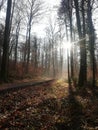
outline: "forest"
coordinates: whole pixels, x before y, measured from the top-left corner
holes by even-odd
[[[51,1],[43,0],[0,0],[0,129],[3,130],[98,130],[98,0],[49,0]]]

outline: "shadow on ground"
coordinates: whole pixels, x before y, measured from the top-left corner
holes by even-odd
[[[94,88],[88,87],[80,89],[77,89],[72,86],[67,87],[63,85],[63,87],[60,83],[55,86],[52,84],[51,83],[49,88],[49,84],[43,85],[42,87],[38,87],[27,89],[21,90],[18,92],[1,95],[0,99],[2,99],[0,102],[2,104],[0,108],[0,112],[1,114],[0,116],[4,115],[1,120],[0,124],[0,128],[3,130],[54,130],[98,130],[98,87]],[[53,87],[53,85],[54,86],[54,90]]]
[[[62,123],[57,123],[55,124],[57,129],[58,130],[83,130],[83,126],[82,128],[83,124],[83,119],[84,121],[83,117],[84,118],[82,110],[82,106],[80,102],[77,101],[74,95],[74,93],[72,88],[70,85],[69,90],[69,95],[67,101],[67,106],[65,108],[66,113],[64,113],[65,118],[67,118],[67,120],[66,120]],[[66,102],[66,99],[65,100]]]
[[[69,96],[64,98],[60,101],[61,107],[59,111],[59,120],[56,121],[55,126],[56,130],[98,130],[98,90],[97,86],[96,88],[89,87],[78,90],[74,90],[74,89],[71,85],[69,88]],[[54,105],[58,106],[56,99]],[[57,109],[54,110],[57,111]],[[53,108],[52,109],[53,111]]]
[[[40,122],[43,124],[44,127],[44,124],[48,124],[48,128],[47,126],[46,130],[84,130],[83,125],[84,125],[83,122],[84,121],[83,108],[80,102],[76,99],[75,94],[77,93],[74,93],[73,89],[70,85],[69,90],[69,94],[66,98],[66,95],[64,98],[57,100],[59,99],[54,98],[50,98],[43,101],[44,102],[38,105],[38,106],[42,111],[40,112],[45,114],[43,115],[42,113],[41,118]],[[46,111],[47,108],[47,113]],[[37,125],[36,127],[38,128]],[[47,120],[48,118],[49,120]],[[49,125],[50,123],[50,127]],[[46,117],[47,116],[49,117]],[[50,116],[50,119],[49,118]]]

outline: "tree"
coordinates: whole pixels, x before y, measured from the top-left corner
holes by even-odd
[[[30,48],[31,36],[32,24],[34,24],[34,20],[40,17],[38,16],[41,16],[42,12],[42,2],[38,0],[28,0],[27,11],[26,9],[27,17],[27,26],[26,37],[27,51],[26,49],[27,53],[27,60],[25,55],[26,65],[26,71],[27,73],[29,68],[30,54]]]
[[[2,8],[6,0],[1,0],[0,3],[0,12]]]
[[[11,10],[12,0],[8,0],[7,5],[6,19],[5,24],[4,38],[3,47],[3,53],[1,67],[1,72],[0,76],[2,81],[7,81],[8,77],[8,67],[7,69],[8,65],[8,59],[9,47],[9,43],[10,29],[10,24]]]
[[[75,8],[75,10],[76,18],[75,16],[77,23],[77,27],[79,39],[80,53],[80,69],[79,74],[78,85],[80,86],[84,86],[86,84],[87,80],[87,66],[86,51],[86,39],[85,41],[86,37],[85,24],[86,19],[85,21],[85,11],[84,7],[85,5],[85,1],[83,0],[79,1],[75,0],[71,1],[73,0],[62,0],[61,3],[61,5],[59,9],[59,13],[60,17],[62,15],[64,20],[65,26],[67,29],[69,25],[69,27],[70,33],[70,38],[69,38],[71,42],[74,42],[74,36],[76,36],[72,34],[74,34],[73,24],[72,23],[74,22],[73,18],[72,14],[73,16],[73,4]],[[74,60],[73,53],[73,43],[72,45],[70,55],[70,61],[71,79],[75,80],[74,79],[74,65],[73,58]],[[69,35],[67,36],[68,38],[69,36]]]
[[[85,49],[85,43],[84,38],[86,37],[83,37],[82,28],[80,16],[80,15],[79,11],[80,13],[79,8],[79,2],[76,0],[74,0],[75,9],[76,11],[76,15],[77,25],[79,38],[80,48],[80,67],[79,76],[78,85],[81,87],[85,85],[86,83],[87,78],[86,75],[87,77],[86,70],[87,69],[86,66],[87,68],[86,63],[86,49],[85,51],[86,47]],[[82,5],[84,5],[83,3]]]
[[[73,1],[71,0],[62,0],[61,3],[58,14],[59,14],[60,19],[62,15],[64,22],[66,30],[66,33],[67,41],[69,39],[71,43],[70,58],[69,60],[69,54],[67,51],[68,57],[67,55],[68,65],[68,77],[70,80],[71,78],[73,82],[74,78],[74,71],[73,56],[73,23],[72,25],[73,15],[72,17],[73,13],[73,9],[72,5]],[[68,33],[68,29],[69,27],[70,35],[67,35]],[[70,65],[69,63],[70,61]],[[70,72],[69,70],[70,68]]]
[[[58,62],[57,59],[57,52],[58,40],[57,42],[58,38],[58,34],[59,32],[56,27],[57,27],[57,25],[56,21],[52,21],[51,17],[49,20],[49,25],[46,29],[47,38],[49,42],[49,48],[47,49],[46,47],[46,54],[50,48],[50,53],[51,57],[50,55],[51,59],[52,73],[52,77],[54,77],[55,78],[57,74],[57,70],[58,66],[57,68],[58,63],[56,62]],[[46,55],[47,57],[47,54]]]
[[[4,25],[0,24],[0,66],[1,66],[2,53],[3,42],[4,30]],[[2,68],[0,68],[0,69],[1,69]]]
[[[37,41],[38,43],[37,38],[35,35],[34,40],[34,47],[33,45],[34,51],[34,66],[35,74],[38,67],[38,60],[37,57],[38,59],[37,54],[38,47],[37,43],[38,45]]]
[[[20,29],[20,25],[21,19],[19,19],[19,20],[16,27],[16,38],[15,51],[15,70],[16,68],[17,62],[17,58],[18,46],[19,35]]]
[[[88,34],[89,38],[90,52],[91,63],[92,73],[92,78],[93,76],[92,82],[92,86],[95,87],[95,76],[96,72],[95,74],[96,69],[95,58],[95,34],[93,22],[92,17],[92,10],[93,2],[95,2],[91,0],[87,0],[87,17],[88,23],[87,21],[88,25]]]
[[[81,6],[82,20],[82,27],[83,25],[82,30],[83,30],[82,34],[83,32],[82,36],[83,34],[82,38],[83,36],[82,42],[83,40],[82,44],[83,48],[82,46],[83,53],[82,51],[83,54],[83,58],[84,56],[82,63],[83,61],[83,65],[84,63],[82,70],[83,68],[84,74],[83,72],[84,80],[84,86],[87,82],[87,56],[86,43],[86,22],[85,9],[85,0],[82,0],[81,2]]]

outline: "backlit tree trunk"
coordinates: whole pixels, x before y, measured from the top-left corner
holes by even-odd
[[[87,57],[84,57],[84,51],[85,53],[84,48],[85,48],[84,44],[84,40],[82,39],[84,39],[82,33],[81,21],[80,17],[79,8],[79,4],[77,0],[74,0],[75,7],[76,13],[77,25],[79,38],[80,48],[80,69],[78,83],[79,87],[81,87],[85,85],[86,83],[85,84],[86,80],[86,76],[85,78],[86,74],[85,75],[86,71],[85,73],[86,66],[84,62],[86,59],[85,58]]]
[[[88,0],[88,10],[87,14],[88,20],[88,25],[89,29],[88,27],[89,33],[89,37],[90,51],[91,64],[92,70],[92,78],[93,76],[92,83],[93,87],[95,87],[95,76],[96,72],[95,74],[96,69],[95,60],[95,35],[93,23],[92,18],[92,13],[91,0]]]

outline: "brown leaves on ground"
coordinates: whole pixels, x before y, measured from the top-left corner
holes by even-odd
[[[30,87],[25,88],[20,90],[3,94],[0,95],[0,129],[3,130],[91,130],[98,129],[98,101],[97,90],[96,92],[89,89],[84,92],[85,91],[75,91],[75,88],[71,87],[68,88],[68,84],[63,81],[59,80],[58,81],[42,84],[44,85],[38,85]]]
[[[84,116],[83,125],[84,125],[84,129],[89,130],[98,130],[98,87],[95,88],[91,87],[86,87],[81,90],[77,91],[76,95],[75,93],[76,100],[80,103],[82,107],[82,111]]]
[[[54,83],[47,83],[43,85],[34,86],[23,89],[13,92],[7,93],[3,95],[0,95],[0,129],[12,129],[19,130],[17,129],[27,130],[27,129],[31,130],[35,129],[39,130],[52,129],[52,126],[54,130],[55,121],[59,120],[60,114],[59,112],[61,108],[60,100],[62,100],[66,96],[68,95],[68,91],[67,84],[63,83],[62,82],[62,85],[60,81],[58,81]]]

